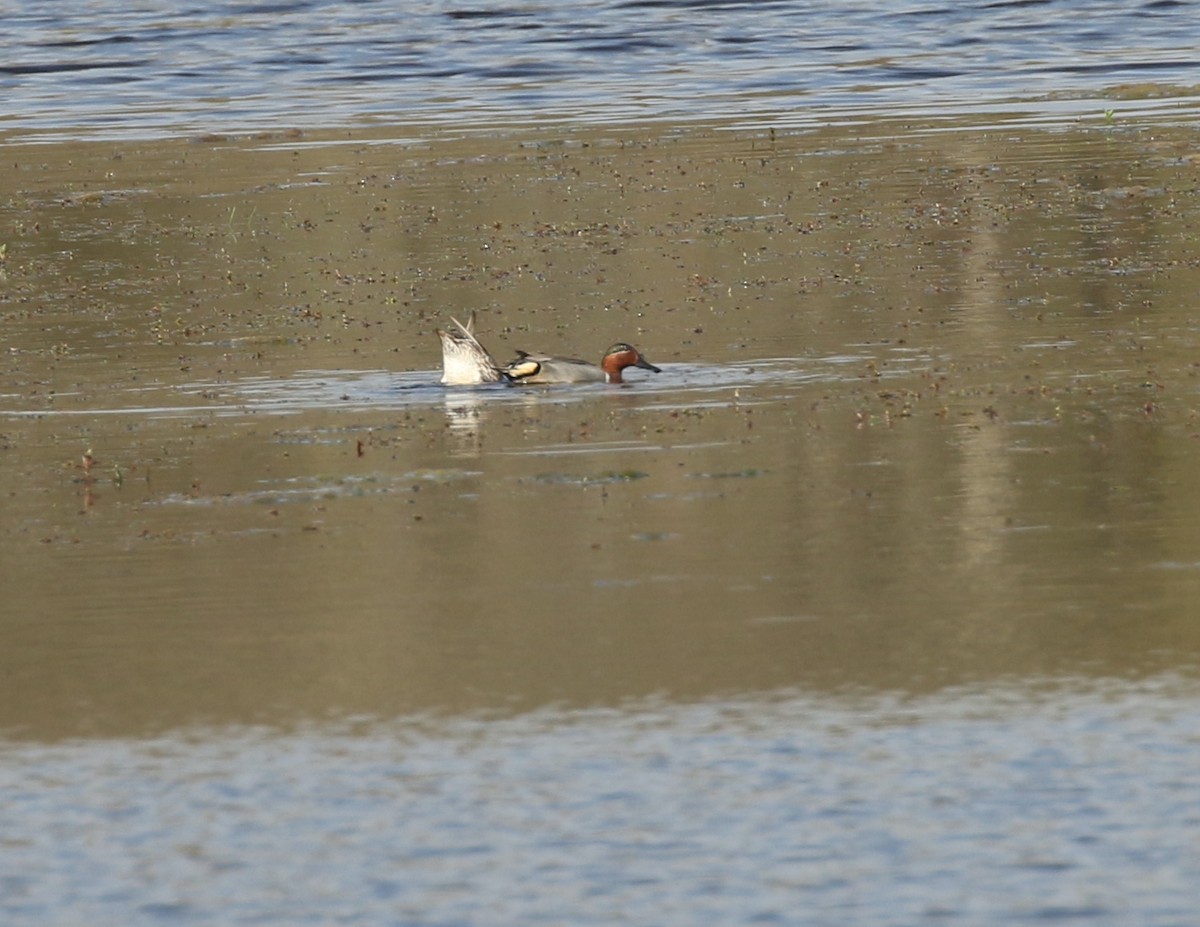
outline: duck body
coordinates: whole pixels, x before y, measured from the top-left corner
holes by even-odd
[[[610,347],[598,365],[577,358],[559,357],[518,352],[518,357],[503,369],[513,383],[528,384],[589,383],[593,382],[624,383],[622,371],[631,366],[649,370],[657,373],[662,371],[645,359],[637,349],[622,341]]]
[[[451,317],[452,327],[436,330],[442,345],[443,363],[442,384],[455,386],[476,385],[498,382],[535,385],[548,384],[623,383],[622,371],[631,366],[658,372],[662,371],[646,360],[637,349],[625,342],[619,342],[610,347],[598,365],[576,358],[534,354],[518,350],[518,357],[506,365],[498,364],[488,350],[482,346],[474,333],[475,317],[473,312],[466,325]]]

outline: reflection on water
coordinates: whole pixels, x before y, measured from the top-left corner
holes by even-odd
[[[454,441],[448,452],[455,456],[475,457],[481,452],[482,429],[486,408],[484,399],[479,390],[447,390],[445,397],[446,424]]]
[[[5,808],[0,916],[11,927],[51,923],[650,924],[668,925],[921,923],[925,921],[1177,925],[1194,915],[1200,881],[1194,783],[1200,748],[1196,686],[1165,678],[1148,684],[1002,686],[915,699],[878,695],[825,699],[789,693],[680,705],[652,701],[618,710],[542,711],[512,719],[354,720],[282,733],[233,728],[143,740],[0,746],[0,796]]]

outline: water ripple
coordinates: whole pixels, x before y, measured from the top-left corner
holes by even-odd
[[[511,719],[357,719],[285,733],[235,728],[188,732],[140,741],[0,742],[0,792],[6,811],[5,840],[0,843],[0,912],[9,926],[60,923],[299,924],[786,924],[1003,923],[1079,920],[1092,924],[1187,924],[1197,903],[1196,820],[1190,788],[1198,755],[1195,693],[1165,680],[1133,685],[1112,681],[1091,691],[1066,684],[1039,697],[1026,690],[957,691],[916,701],[797,694],[570,712],[545,711]]]
[[[1183,2],[1093,3],[1084,18],[1067,1],[930,5],[907,2],[705,2],[698,0],[580,0],[572,3],[482,4],[466,7],[441,0],[407,4],[402,18],[388,4],[317,2],[226,4],[180,11],[165,0],[98,11],[90,4],[72,0],[45,9],[30,7],[8,17],[0,49],[0,88],[8,108],[0,126],[26,134],[62,129],[111,135],[339,125],[358,122],[487,124],[550,118],[595,121],[755,116],[760,120],[825,120],[831,111],[975,112],[982,103],[1068,96],[1081,97],[1080,112],[1095,112],[1096,98],[1120,82],[1153,80],[1162,84],[1156,95],[1179,95],[1200,82],[1200,23]]]

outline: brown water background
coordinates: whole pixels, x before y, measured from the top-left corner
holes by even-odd
[[[1055,134],[929,133],[881,126],[873,138],[628,130],[394,144],[303,138],[15,148],[7,278],[3,553],[10,654],[19,654],[0,716],[11,730],[71,734],[314,716],[601,703],[659,694],[693,698],[795,685],[909,690],[1058,673],[1135,675],[1193,664],[1198,643],[1190,613],[1200,561],[1189,499],[1196,494],[1195,186],[1190,133],[1095,126]],[[584,354],[626,337],[665,368],[618,389],[444,390],[434,326],[471,313],[500,357],[523,347]]]

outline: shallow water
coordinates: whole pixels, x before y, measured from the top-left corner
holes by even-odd
[[[8,145],[0,189],[3,356],[0,378],[0,775],[8,823],[0,842],[0,906],[6,923],[328,923],[703,922],[1057,922],[1178,924],[1195,908],[1197,595],[1200,590],[1196,291],[1197,140],[1192,128],[1115,120],[1038,130],[982,120],[909,126],[900,120],[802,133],[739,130],[736,125],[541,129],[473,139],[341,131],[205,140]],[[442,389],[435,326],[471,314],[498,356],[527,348],[591,355],[618,338],[634,341],[664,372],[634,372],[627,387]]]
[[[932,121],[954,114],[1000,112],[1038,119],[1095,118],[1111,107],[1129,116],[1155,112],[1194,121],[1200,73],[1200,26],[1191,4],[1174,0],[1077,4],[1061,0],[992,0],[936,5],[908,2],[696,2],[692,0],[574,0],[568,3],[404,3],[328,3],[317,0],[189,6],[155,0],[116,8],[71,1],[7,11],[0,46],[0,91],[6,103],[0,126],[29,137],[123,137],[198,132],[430,123],[458,131],[466,126],[737,118],[749,125],[819,126],[901,115]]]

